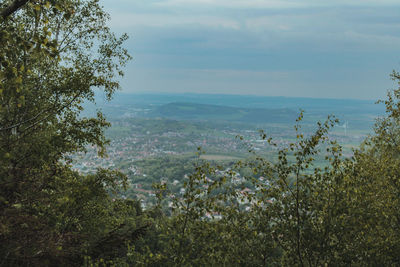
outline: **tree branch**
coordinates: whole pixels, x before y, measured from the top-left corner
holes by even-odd
[[[14,0],[9,6],[0,11],[0,16],[4,19],[5,19],[14,13],[18,10],[28,2],[30,1],[28,0]]]

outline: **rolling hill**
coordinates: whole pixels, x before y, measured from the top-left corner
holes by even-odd
[[[179,102],[171,103],[160,106],[153,110],[149,115],[153,117],[159,117],[183,120],[203,120],[226,121],[238,122],[255,123],[293,122],[298,114],[296,111],[289,109],[277,109],[232,107],[228,106],[213,105]]]

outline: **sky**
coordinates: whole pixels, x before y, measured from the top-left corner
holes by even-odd
[[[125,70],[125,76],[121,82],[124,92],[145,93],[208,93],[327,98],[383,99],[389,89],[393,89],[397,85],[389,78],[393,70],[400,70],[400,0],[190,0],[101,0],[100,2],[111,16],[110,26],[117,34],[126,33],[131,37],[125,44],[133,58]]]

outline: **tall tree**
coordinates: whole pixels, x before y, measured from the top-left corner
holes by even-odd
[[[40,0],[36,1],[4,1],[0,3],[1,16],[7,19],[0,20],[0,259],[0,265],[29,265],[33,264],[52,265],[58,264],[79,265],[81,255],[87,254],[96,257],[113,257],[119,254],[118,247],[141,233],[147,222],[133,219],[141,213],[134,204],[125,201],[112,201],[110,194],[125,184],[125,177],[119,173],[103,170],[94,175],[83,176],[71,170],[68,154],[84,150],[87,144],[97,145],[100,154],[104,153],[104,145],[108,142],[104,136],[104,127],[109,125],[99,111],[96,118],[81,118],[80,113],[84,101],[94,101],[94,89],[103,89],[109,100],[119,87],[118,77],[123,75],[122,68],[130,57],[123,45],[127,35],[117,38],[107,26],[108,15],[104,12],[98,0],[78,0],[50,1]]]

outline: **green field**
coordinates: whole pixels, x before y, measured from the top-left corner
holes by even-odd
[[[234,156],[223,155],[213,154],[207,155],[209,154],[205,154],[200,156],[201,159],[212,161],[223,161],[238,160],[242,159],[242,158]]]

